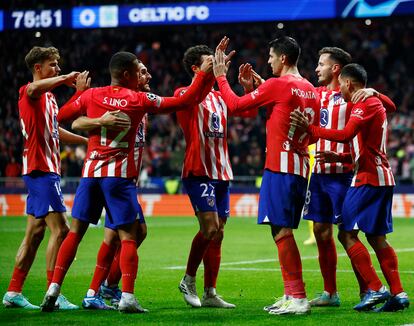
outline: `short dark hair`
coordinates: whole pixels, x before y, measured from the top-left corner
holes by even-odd
[[[352,58],[350,54],[344,50],[340,48],[336,47],[324,47],[319,51],[319,55],[325,54],[329,54],[329,57],[334,61],[343,67],[348,64],[352,63]]]
[[[202,55],[213,55],[214,51],[206,45],[197,45],[187,49],[185,53],[184,52],[183,62],[185,70],[191,75],[189,76],[193,76],[193,72],[191,68],[193,65],[198,66],[202,65],[202,61],[201,59]]]
[[[291,37],[285,36],[283,36],[273,40],[269,43],[270,48],[273,48],[273,51],[279,56],[283,54],[286,56],[288,64],[292,65],[296,65],[298,61],[300,55],[301,49],[299,45],[295,39]]]
[[[341,73],[340,75],[343,77],[347,77],[351,78],[355,82],[359,83],[365,87],[367,83],[367,73],[363,66],[362,67],[361,65],[354,63],[346,65],[342,68]]]
[[[137,58],[135,54],[128,52],[116,52],[112,57],[109,64],[109,68],[111,76],[118,77],[118,78],[122,76],[122,74],[126,71],[132,71],[133,67],[134,67],[134,63],[137,59],[139,63],[140,62]]]
[[[28,53],[25,57],[25,62],[28,68],[33,72],[34,70],[34,65],[38,63],[42,64],[44,62],[47,60],[55,60],[53,59],[59,60],[60,56],[58,50],[54,47],[44,47],[34,46]]]

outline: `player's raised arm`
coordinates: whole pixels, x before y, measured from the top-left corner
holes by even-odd
[[[68,74],[59,76],[37,80],[31,83],[27,88],[27,95],[32,98],[39,98],[43,94],[61,85],[66,85],[70,87],[75,87],[76,78],[79,74],[79,72],[74,71]]]
[[[225,62],[224,53],[220,50],[216,52],[213,68],[214,74],[218,83],[219,88],[225,102],[228,107],[229,111],[233,114],[237,111],[251,110],[264,105],[272,103],[273,99],[271,95],[270,88],[276,81],[276,79],[272,78],[268,80],[257,89],[254,91],[241,97],[236,95],[231,88],[227,80],[226,75],[228,68],[228,63]]]
[[[388,114],[392,113],[396,111],[396,106],[394,102],[387,96],[379,92],[372,88],[362,88],[364,89],[360,89],[353,94],[351,100],[354,103],[361,102],[359,101],[363,102],[368,98],[373,96],[379,98],[383,105],[386,110],[387,114]]]
[[[145,101],[143,105],[147,112],[165,113],[169,113],[174,112],[181,109],[191,107],[199,103],[203,100],[202,96],[204,87],[203,86],[205,82],[208,77],[208,71],[211,71],[212,63],[212,58],[204,61],[200,68],[200,71],[196,75],[194,81],[183,95],[179,97],[160,97],[154,94],[150,93],[146,93],[146,97]]]

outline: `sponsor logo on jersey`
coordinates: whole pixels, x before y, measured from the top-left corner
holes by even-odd
[[[283,146],[284,150],[289,151],[290,151],[290,148],[291,146],[289,141],[285,141],[282,146]]]
[[[208,131],[203,133],[206,138],[224,138],[224,133],[222,132],[214,132]]]
[[[364,110],[360,108],[357,108],[353,110],[351,114],[351,116],[361,118],[359,119],[363,119]]]
[[[329,112],[326,108],[322,108],[320,112],[320,126],[322,127],[326,127],[328,125],[329,119]]]

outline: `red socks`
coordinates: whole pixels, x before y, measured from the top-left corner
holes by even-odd
[[[53,279],[52,282],[61,285],[67,272],[67,271],[74,259],[77,251],[77,249],[81,240],[81,236],[73,232],[69,232],[67,236],[63,242],[59,250],[56,261],[55,268],[53,275]]]
[[[363,279],[370,289],[374,291],[378,291],[382,286],[382,284],[374,268],[368,251],[364,245],[358,240],[352,247],[347,250],[347,253],[352,263],[355,267]]]
[[[47,289],[48,289],[52,281],[53,277],[53,275],[54,271],[52,270],[48,270],[46,271],[47,275]]]
[[[351,259],[351,264],[358,282],[360,290],[360,294],[365,294],[368,290],[369,289],[368,285],[364,280],[358,271],[356,267],[352,261]]]
[[[304,285],[302,277],[302,268],[299,250],[298,250],[293,234],[282,237],[280,240],[275,241],[278,249],[278,253],[284,284],[285,294],[289,295],[295,298],[305,298],[306,296]]]
[[[99,288],[102,283],[106,278],[109,272],[110,267],[117,249],[117,247],[108,245],[104,242],[102,242],[100,249],[97,256],[97,261],[95,270],[92,281],[89,288],[95,291],[98,294]]]
[[[336,281],[337,254],[336,249],[335,243],[333,239],[317,241],[319,257],[319,261],[320,267],[324,282],[324,290],[329,293],[332,294],[337,292]]]
[[[122,275],[120,267],[120,261],[119,263],[120,257],[120,253],[121,247],[119,246],[111,265],[109,273],[107,277],[107,282],[108,286],[118,285],[120,280],[121,280]]]
[[[189,276],[195,277],[196,275],[197,270],[202,260],[205,253],[210,242],[210,240],[206,239],[201,232],[200,230],[193,239],[191,248],[187,264],[186,274],[191,275]]]
[[[216,288],[216,284],[221,260],[221,241],[219,242],[212,240],[209,245],[203,257],[204,269],[204,288],[209,288],[211,287]]]
[[[138,259],[136,241],[132,240],[121,240],[120,263],[120,268],[122,272],[122,292],[134,293],[134,283],[136,278],[138,266]]]
[[[23,285],[28,273],[28,271],[25,271],[15,267],[13,273],[8,289],[9,292],[14,292],[21,293]]]
[[[389,285],[392,296],[404,291],[403,290],[400,279],[398,268],[398,260],[394,250],[391,246],[375,251],[380,264],[383,273]]]

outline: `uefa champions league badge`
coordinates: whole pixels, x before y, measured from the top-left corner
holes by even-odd
[[[214,198],[212,197],[208,197],[207,200],[207,204],[211,207],[213,207],[215,203],[214,200]]]
[[[291,147],[290,143],[289,141],[285,141],[282,146],[283,146],[283,149],[287,151],[290,151]]]

